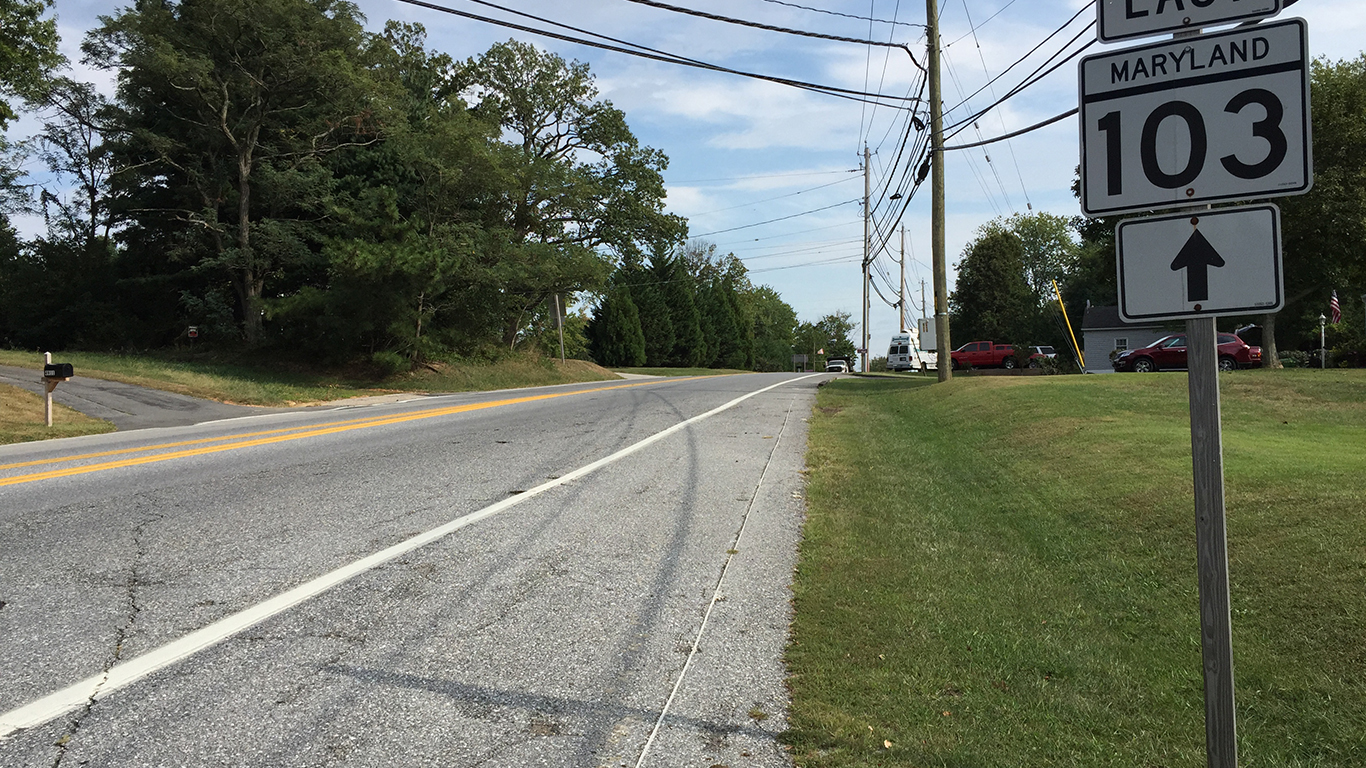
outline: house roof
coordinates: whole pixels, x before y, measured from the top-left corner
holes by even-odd
[[[1160,323],[1131,323],[1120,320],[1118,306],[1088,306],[1085,310],[1081,326],[1082,330],[1123,329],[1145,329],[1162,327]]]

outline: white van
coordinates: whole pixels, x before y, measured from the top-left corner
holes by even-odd
[[[937,356],[933,351],[927,352],[920,347],[920,334],[915,331],[910,331],[900,334],[894,335],[891,340],[887,357],[887,371],[903,371],[935,369]]]
[[[898,334],[892,336],[887,357],[887,371],[904,371],[913,370],[919,367],[914,354],[914,341],[911,334]]]

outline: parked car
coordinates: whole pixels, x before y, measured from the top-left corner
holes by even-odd
[[[951,353],[951,367],[956,370],[961,367],[993,367],[997,366],[1010,369],[1017,366],[1013,345],[996,343],[989,341],[975,341],[964,345]]]
[[[825,368],[826,372],[839,373],[848,373],[849,369],[846,361],[842,359],[832,359],[828,360]]]
[[[1033,345],[1026,348],[1026,352],[1029,352],[1028,367],[1032,368],[1036,368],[1040,365],[1039,361],[1044,358],[1051,359],[1056,358],[1056,352],[1054,347],[1046,345]]]
[[[1162,338],[1147,347],[1120,352],[1111,363],[1116,371],[1148,372],[1173,369],[1185,369],[1187,365],[1187,339],[1185,334],[1174,334]],[[1260,366],[1261,361],[1261,348],[1249,345],[1235,334],[1217,333],[1217,355],[1219,371],[1226,371]]]

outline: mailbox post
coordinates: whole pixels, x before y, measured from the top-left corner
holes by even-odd
[[[45,388],[45,421],[47,427],[53,427],[53,392],[58,384],[70,380],[74,375],[73,365],[66,363],[52,363],[51,353],[45,353],[45,363],[43,373],[43,381]]]

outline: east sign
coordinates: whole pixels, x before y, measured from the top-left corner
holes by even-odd
[[[1084,58],[1079,66],[1082,210],[1088,217],[1224,201],[1302,194],[1312,186],[1312,170],[1306,24],[1298,18],[1285,21],[1155,43]]]
[[[1099,38],[1103,43],[1193,29],[1231,22],[1267,18],[1277,15],[1282,9],[1282,0],[1098,0],[1097,5],[1097,30]]]

